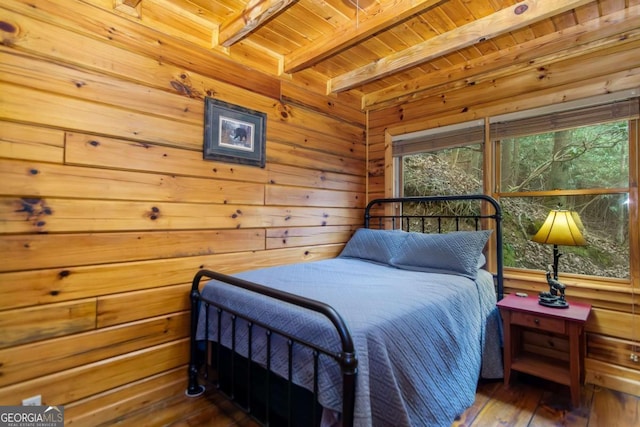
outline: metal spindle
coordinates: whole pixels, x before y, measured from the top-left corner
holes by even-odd
[[[293,342],[290,338],[288,341],[287,339],[288,355],[288,371],[287,394],[287,398],[288,424],[292,426],[292,421],[293,415],[292,408],[293,404],[292,399],[293,370]]]
[[[230,395],[232,399],[235,399],[235,389],[236,385],[235,372],[236,348],[236,316],[232,314],[231,319],[231,334],[232,332],[231,341],[231,361],[230,359],[231,367],[231,388]]]
[[[253,326],[253,322],[248,322],[247,326],[248,330],[247,339],[248,340],[247,345],[248,346],[247,353],[247,409],[250,414],[252,411],[252,403],[251,399],[252,393],[252,372],[251,365],[253,357],[252,346]]]
[[[222,315],[223,311],[219,308],[217,308],[217,331],[216,333],[217,337],[216,346],[216,367],[219,371],[221,368],[221,359],[222,343],[221,345]],[[216,384],[217,388],[220,388],[220,376],[218,372]]]
[[[207,344],[209,341],[209,332],[210,310],[210,304],[206,301],[204,305],[205,315],[205,326],[206,324],[205,333],[205,353],[204,358],[205,356],[205,362],[208,363],[210,359],[209,349]],[[205,365],[204,374],[205,379],[209,379],[209,369]]]
[[[319,393],[318,378],[318,361],[319,355],[318,351],[313,350],[313,397],[312,416],[314,421],[314,425],[317,427],[319,426],[319,421],[317,411],[317,407],[316,403],[318,400]]]
[[[265,391],[266,395],[265,403],[266,402],[265,408],[266,414],[265,419],[267,427],[269,425],[270,413],[270,383],[271,361],[271,341],[272,335],[271,330],[268,329],[266,332],[267,339],[266,360],[266,387]]]

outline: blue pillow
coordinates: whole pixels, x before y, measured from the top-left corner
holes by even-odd
[[[384,230],[360,228],[354,234],[345,246],[339,257],[357,258],[384,264],[389,264],[408,233],[398,230]]]
[[[454,274],[475,279],[477,275],[479,261],[481,261],[482,251],[492,231],[487,229],[482,231],[462,231],[443,234],[430,234],[408,233],[402,245],[398,250],[397,255],[392,258],[390,264],[398,268],[419,271],[439,273]]]

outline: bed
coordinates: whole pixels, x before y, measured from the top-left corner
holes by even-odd
[[[242,409],[264,425],[447,426],[474,402],[478,378],[502,378],[500,317],[495,304],[502,296],[502,238],[500,205],[493,199],[484,195],[378,199],[366,205],[363,228],[357,229],[337,258],[247,271],[230,276],[202,269],[195,274],[191,294],[191,355],[187,396],[198,396],[205,388],[200,381],[216,386]]]

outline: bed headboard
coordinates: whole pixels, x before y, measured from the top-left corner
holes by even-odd
[[[488,265],[493,274],[498,301],[503,298],[503,267],[502,212],[499,203],[492,197],[480,194],[478,195],[434,196],[395,198],[385,198],[372,200],[366,207],[364,220],[366,228],[382,229],[396,229],[413,232],[428,233],[444,233],[454,231],[467,231],[489,229],[494,231],[485,249]]]

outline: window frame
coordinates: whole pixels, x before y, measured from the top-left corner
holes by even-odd
[[[491,125],[498,120],[504,120],[505,116],[499,117],[485,117],[484,122],[484,139],[481,145],[483,152],[483,193],[492,196],[497,199],[511,197],[565,196],[627,193],[629,198],[628,217],[629,247],[629,279],[566,273],[562,274],[569,284],[579,283],[586,286],[618,286],[640,288],[640,213],[638,189],[640,178],[640,149],[638,140],[640,136],[640,118],[637,111],[640,100],[633,92],[631,97],[624,98],[635,104],[635,112],[625,119],[629,124],[629,145],[628,149],[629,169],[629,186],[620,188],[563,190],[501,193],[499,189],[500,151],[500,143],[493,138]],[[396,141],[407,140],[406,135],[391,136],[391,145],[390,160],[393,166],[392,188],[394,197],[402,194],[403,158],[394,147]],[[512,267],[505,267],[505,277],[525,281],[540,281],[541,271],[537,270]],[[458,142],[448,146],[440,140],[429,151],[434,151],[445,148],[452,148],[462,145]],[[551,109],[553,114],[566,114],[571,108],[558,108],[558,106],[548,106],[538,110]],[[415,132],[409,135],[429,136],[438,133],[438,128],[432,130]],[[515,113],[513,116],[535,114],[534,110]],[[465,127],[464,123],[452,126]],[[601,97],[591,101],[596,104]],[[615,104],[609,100],[608,104]],[[585,123],[594,125],[599,123]],[[592,103],[587,108],[593,107]],[[617,120],[613,118],[609,122]]]

